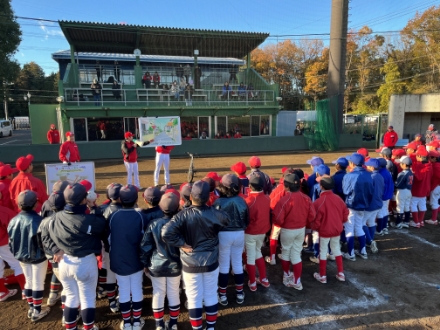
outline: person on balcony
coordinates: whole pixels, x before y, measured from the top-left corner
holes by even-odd
[[[116,101],[120,101],[121,99],[121,87],[118,82],[119,81],[114,80],[113,82],[112,89],[113,96],[115,97]]]
[[[177,81],[174,81],[172,85],[171,84],[170,94],[173,95],[176,100],[179,100],[180,92],[178,84],[177,86]]]
[[[185,90],[185,96],[186,106],[192,106],[192,98],[194,91],[191,85],[189,84],[187,84]]]
[[[160,84],[160,76],[157,71],[153,74],[152,81],[153,79],[154,88],[158,89]]]
[[[179,81],[179,87],[181,92],[183,93],[181,93],[182,95],[185,90],[186,88],[187,83],[186,85],[185,78],[183,77],[181,77]]]
[[[146,72],[143,77],[142,79],[142,83],[144,87],[144,88],[148,89],[152,86],[151,85],[152,78],[149,72]]]
[[[232,81],[238,82],[237,76],[238,70],[237,66],[235,65],[233,65],[230,69],[229,71],[230,75],[229,79],[229,83],[234,82]]]
[[[241,100],[247,99],[246,98],[246,87],[243,82],[241,82],[238,88],[238,95]]]
[[[91,86],[92,94],[94,98],[95,104],[95,106],[99,106],[100,105],[101,97],[102,87],[99,83],[97,79],[94,79],[92,84]]]
[[[189,82],[189,78],[191,74],[191,69],[189,65],[188,63],[183,69],[184,74],[187,85]]]
[[[183,69],[182,65],[178,65],[180,66],[176,68],[176,75],[178,79],[179,77],[179,79],[183,77],[184,73],[184,69]]]
[[[114,72],[115,78],[119,83],[120,79],[120,66],[118,62],[119,61],[114,61]]]
[[[225,100],[230,98],[230,95],[232,95],[232,89],[230,85],[229,87],[229,82],[227,81],[222,88],[222,99]]]
[[[102,69],[100,63],[99,65],[99,61],[96,61],[96,65],[95,69],[96,69],[97,80],[100,81],[101,81],[102,73]]]

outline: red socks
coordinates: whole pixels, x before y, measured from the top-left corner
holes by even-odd
[[[438,208],[434,210],[432,210],[432,215],[431,217],[433,221],[436,221],[438,216],[439,209]]]
[[[335,259],[337,267],[338,273],[343,273],[343,263],[342,256],[339,256],[335,257]]]
[[[423,222],[424,220],[425,215],[426,211],[419,211],[418,214],[418,220],[419,222]]]
[[[326,268],[327,260],[319,260],[319,262],[320,276],[322,277],[326,276]]]
[[[260,277],[261,280],[266,278],[266,267],[263,256],[255,261],[255,263],[258,269]]]
[[[293,269],[295,284],[296,284],[300,283],[300,279],[302,274],[302,262],[300,262],[298,263],[293,265]]]
[[[276,253],[277,245],[278,241],[276,240],[270,239],[270,257],[273,258],[273,257]]]
[[[281,260],[282,268],[285,274],[289,274],[290,270],[290,261]]]
[[[24,274],[21,274],[16,276],[16,279],[22,291],[23,291],[25,286],[26,280]]]
[[[249,283],[254,284],[256,280],[256,267],[255,265],[251,265],[247,264],[246,267],[247,272],[249,277]]]
[[[418,214],[420,212],[412,212],[413,220],[415,223],[419,223]]]

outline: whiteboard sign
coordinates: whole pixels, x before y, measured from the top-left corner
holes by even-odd
[[[46,184],[49,195],[52,191],[53,184],[58,181],[67,181],[71,184],[79,182],[83,180],[88,180],[92,185],[92,191],[96,190],[95,179],[95,173],[94,162],[80,162],[76,163],[72,163],[69,167],[69,165],[60,163],[56,164],[45,164]]]
[[[139,118],[140,136],[140,140],[144,142],[155,140],[144,147],[169,146],[180,145],[182,144],[181,128],[180,123],[180,116],[171,116],[169,117],[143,117]]]

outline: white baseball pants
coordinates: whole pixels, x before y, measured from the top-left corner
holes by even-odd
[[[337,237],[326,238],[322,237],[321,236],[319,241],[320,245],[320,260],[327,260],[328,246],[328,244],[330,244],[330,248],[333,255],[336,257],[341,255],[340,246],[340,236],[335,236]]]
[[[107,272],[106,283],[111,283],[109,284],[116,283],[116,277],[115,273],[111,270],[110,265],[110,261],[109,252],[106,252],[103,247],[102,252],[103,259],[102,264],[102,268],[106,269]]]
[[[383,218],[389,215],[388,207],[389,205],[389,200],[385,200],[387,201],[383,201],[383,205],[379,212],[378,217],[379,218]]]
[[[212,306],[218,304],[218,300],[217,295],[218,284],[219,268],[218,268],[211,272],[199,273],[188,273],[182,270],[182,274],[185,285],[185,290],[188,301],[188,309],[203,308],[203,301],[205,306]]]
[[[363,225],[364,211],[360,211],[354,210],[349,208],[349,211],[348,220],[344,225],[345,233],[346,237],[353,237],[353,236],[357,237],[364,236],[365,234],[363,230]]]
[[[159,184],[159,177],[160,171],[163,164],[164,170],[164,174],[165,184],[169,184],[170,182],[169,166],[170,162],[170,155],[168,154],[158,153],[157,151],[156,156],[156,167],[154,173],[154,184],[157,185]]]
[[[255,265],[255,260],[261,258],[262,258],[261,248],[264,242],[265,234],[255,235],[253,235],[245,234],[245,243],[247,260],[246,263],[250,265]]]
[[[140,186],[139,176],[138,167],[138,163],[136,162],[128,162],[124,161],[124,164],[126,168],[127,172],[127,184],[132,184],[132,178],[134,175],[134,185],[139,188]]]
[[[80,304],[82,310],[89,308],[95,308],[96,300],[96,287],[98,280],[98,269],[95,255],[91,254],[81,258],[71,256],[65,254],[63,258],[59,263],[59,279],[63,286],[63,293],[66,297],[65,306],[71,308],[77,308]]]
[[[10,268],[14,271],[14,275],[17,276],[24,273],[21,266],[17,259],[16,260],[10,250],[9,245],[3,245],[5,246],[0,246],[0,277],[1,279],[4,275],[4,269],[5,265],[3,261],[5,261],[9,264]]]
[[[286,261],[290,261],[293,265],[301,262],[301,257],[302,245],[304,241],[305,233],[305,227],[298,229],[289,229],[281,228],[281,235],[280,240],[282,248],[281,253],[281,259]]]
[[[380,211],[380,209],[372,211],[364,211],[363,222],[363,226],[372,227],[376,225],[376,218],[377,218]]]
[[[44,287],[48,261],[46,260],[38,264],[22,263],[20,262],[21,267],[26,280],[25,287],[23,288],[35,291],[44,291]]]
[[[426,197],[418,197],[412,196],[411,199],[411,212],[415,212],[422,211],[422,212],[427,210],[426,203]]]
[[[218,233],[219,239],[219,267],[220,273],[228,274],[231,266],[235,274],[243,274],[242,258],[242,254],[244,250],[244,231],[223,231]]]
[[[116,274],[116,278],[118,283],[119,289],[119,302],[124,303],[132,301],[135,302],[143,301],[143,289],[142,285],[143,275],[143,270],[130,275],[124,276]]]
[[[168,306],[175,306],[180,305],[179,290],[181,275],[174,277],[150,277],[152,284],[153,288],[152,307],[154,309],[159,309],[164,308],[165,296],[167,297],[168,301]]]
[[[396,202],[397,204],[396,209],[398,213],[400,213],[409,212],[411,208],[411,199],[412,197],[411,190],[407,189],[398,189],[396,195]]]
[[[439,203],[438,203],[440,196],[440,186],[438,186],[431,192],[430,197],[430,201],[431,209],[433,209],[434,210],[439,208]]]

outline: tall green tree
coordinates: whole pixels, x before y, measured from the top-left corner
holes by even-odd
[[[3,82],[9,82],[14,80],[18,73],[20,68],[18,62],[13,57],[21,41],[21,32],[20,27],[15,18],[14,13],[11,7],[11,0],[0,0],[0,7],[1,19],[2,21],[0,25],[0,80]]]
[[[390,58],[381,70],[385,75],[385,83],[381,85],[377,91],[377,95],[380,99],[380,103],[379,110],[382,112],[388,112],[390,97],[394,94],[403,94],[405,90],[406,83],[400,79],[400,73],[397,64]]]

